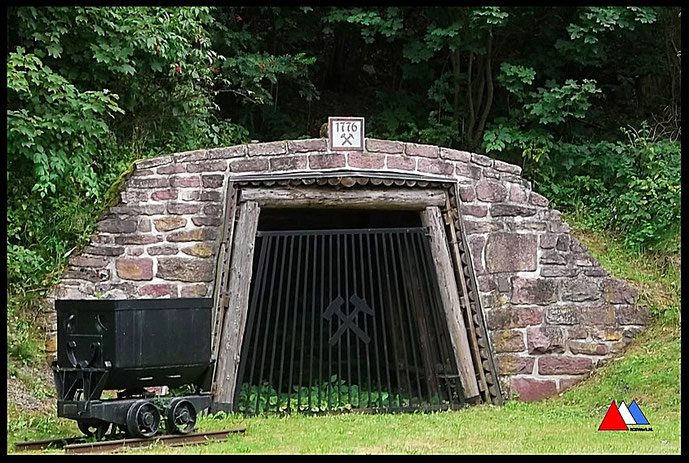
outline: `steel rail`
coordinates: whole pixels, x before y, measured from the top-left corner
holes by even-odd
[[[86,439],[82,437],[74,437],[21,442],[15,444],[15,451],[41,450],[53,445],[58,445],[68,453],[100,453],[111,452],[125,448],[131,448],[142,447],[158,443],[173,447],[192,444],[200,444],[209,441],[226,439],[229,434],[244,433],[244,428],[188,434],[184,435],[178,434],[163,435],[150,438],[130,438],[92,442],[82,442]]]

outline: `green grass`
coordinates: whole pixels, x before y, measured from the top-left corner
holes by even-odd
[[[246,435],[232,435],[225,441],[172,449],[159,445],[127,451],[127,453],[206,454],[231,453],[334,453],[350,454],[401,453],[417,454],[440,453],[561,453],[584,454],[615,453],[679,453],[681,448],[680,378],[681,346],[680,313],[681,299],[679,257],[632,253],[624,249],[614,236],[575,228],[573,233],[612,275],[627,279],[641,289],[642,302],[653,312],[654,322],[649,329],[636,337],[624,354],[596,371],[592,377],[559,396],[542,401],[529,403],[510,401],[504,407],[478,406],[457,411],[426,414],[372,415],[350,414],[312,417],[300,416],[279,417],[275,416],[247,418],[236,415],[200,418],[199,430],[218,430],[241,426],[246,427]],[[73,422],[48,416],[31,416],[8,404],[8,453],[17,441],[79,434]],[[597,430],[612,400],[630,402],[637,401],[653,428],[653,432],[601,432]],[[47,452],[62,453],[58,449]]]

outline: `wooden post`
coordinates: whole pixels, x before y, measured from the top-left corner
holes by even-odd
[[[214,382],[214,409],[232,411],[233,405],[242,342],[247,316],[255,240],[258,223],[260,208],[256,202],[251,201],[240,204],[239,215],[233,248],[230,272],[226,313],[223,321],[218,358]]]
[[[461,306],[457,284],[455,278],[442,219],[439,207],[429,207],[421,212],[422,224],[430,229],[430,246],[433,258],[436,263],[436,270],[443,306],[448,322],[448,327],[456,359],[461,382],[467,399],[475,397],[480,394],[465,325],[461,311]]]

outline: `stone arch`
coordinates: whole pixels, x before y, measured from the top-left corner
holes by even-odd
[[[278,182],[281,176],[346,176],[355,173],[382,173],[400,177],[412,175],[458,184],[459,202],[482,308],[504,396],[518,393],[521,399],[530,400],[558,393],[586,376],[594,368],[619,351],[647,324],[648,314],[636,305],[637,294],[622,281],[611,277],[570,233],[559,212],[548,208],[548,200],[532,190],[530,183],[521,176],[521,167],[480,155],[442,147],[367,138],[364,152],[329,152],[325,138],[261,143],[179,153],[137,162],[120,195],[120,202],[102,216],[88,246],[73,257],[52,297],[59,299],[118,298],[212,297],[219,254],[228,183],[236,179],[272,174]]]

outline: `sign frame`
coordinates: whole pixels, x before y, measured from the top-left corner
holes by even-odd
[[[331,151],[365,151],[364,147],[365,117],[328,117],[328,149]],[[338,122],[361,122],[361,129],[358,136],[359,140],[359,146],[343,147],[345,146],[335,147],[333,145],[333,138],[334,134],[333,125]]]

